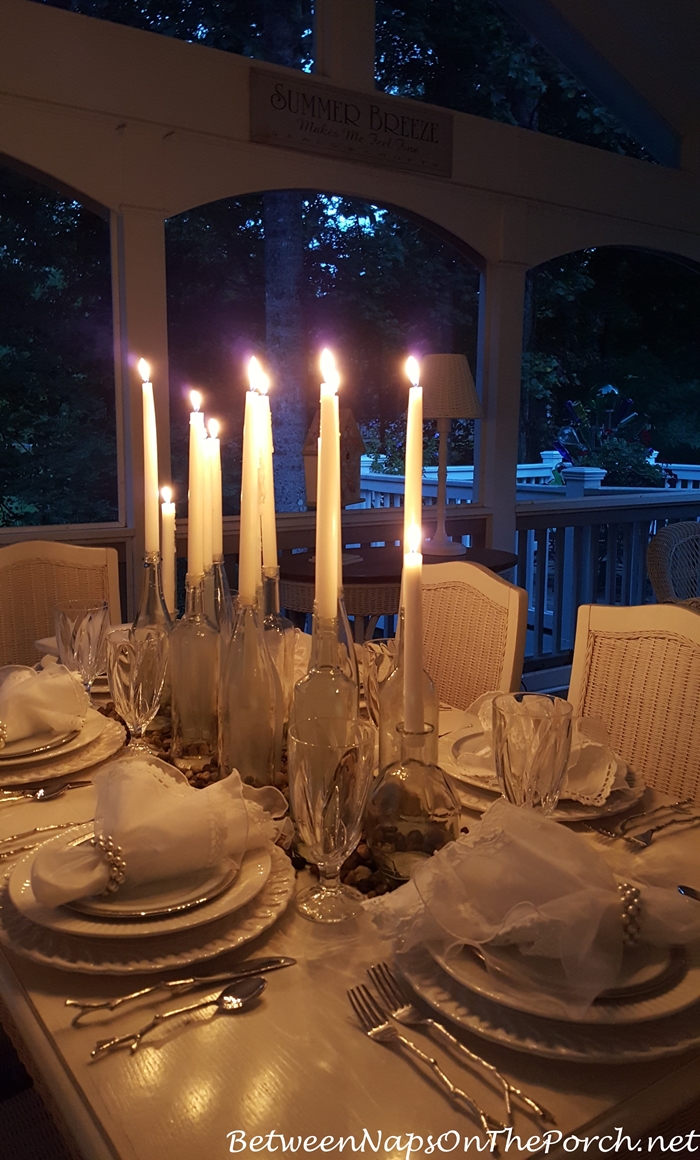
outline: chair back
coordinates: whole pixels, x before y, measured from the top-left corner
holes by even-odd
[[[650,542],[647,552],[647,568],[657,601],[673,603],[700,597],[700,522],[685,521],[667,525],[659,530]]]
[[[569,697],[577,715],[601,718],[608,728],[613,748],[639,776],[654,788],[677,797],[700,799],[700,616],[686,608],[665,604],[630,607],[587,605],[579,607]]]
[[[423,641],[425,666],[436,686],[441,700],[464,710],[480,695],[488,691],[512,692],[520,689],[527,624],[527,593],[499,577],[483,566],[463,560],[423,566]]]
[[[38,540],[21,542],[0,548],[0,664],[34,665],[39,658],[34,641],[55,634],[55,606],[64,600],[109,601],[111,623],[121,623],[121,615],[117,551],[112,548],[85,547],[49,541]]]

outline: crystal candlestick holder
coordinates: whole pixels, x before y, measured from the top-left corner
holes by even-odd
[[[262,602],[263,632],[268,651],[275,667],[281,688],[284,724],[288,723],[294,684],[294,644],[295,636],[293,623],[280,614],[279,589],[279,566],[264,569],[263,575]]]
[[[273,785],[281,756],[282,734],[282,693],[276,670],[268,651],[262,626],[255,607],[240,605],[232,637],[227,647],[222,669],[219,706],[219,763],[221,775],[226,776],[236,769],[243,782],[258,787]]]
[[[401,745],[400,759],[381,773],[371,792],[365,818],[365,831],[368,844],[377,863],[387,876],[396,881],[407,881],[417,866],[448,842],[457,839],[460,829],[460,805],[445,773],[431,758],[433,728],[427,725],[422,733],[408,733],[401,723],[399,730]]]
[[[219,633],[204,613],[204,593],[203,576],[188,576],[186,583],[186,608],[184,617],[174,625],[170,638],[171,681],[172,685],[172,736],[171,757],[178,768],[189,771],[199,771],[216,761],[218,742],[217,698]]]

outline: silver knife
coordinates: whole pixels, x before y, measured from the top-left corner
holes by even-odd
[[[175,980],[162,980],[157,983],[122,997],[106,1000],[81,1000],[65,999],[65,1006],[79,1008],[78,1012],[71,1021],[71,1026],[75,1027],[79,1026],[83,1017],[93,1011],[102,1010],[112,1011],[129,1002],[158,991],[176,992],[179,996],[199,987],[226,982],[230,982],[295,965],[297,961],[290,957],[281,956],[268,958],[253,958],[226,972],[208,975],[195,975]]]
[[[700,901],[700,891],[685,885],[679,885],[677,888],[679,893],[694,899]]]

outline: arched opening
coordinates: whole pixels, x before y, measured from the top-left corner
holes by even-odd
[[[323,192],[295,190],[256,194],[215,202],[186,212],[166,222],[173,470],[179,497],[184,497],[188,384],[205,390],[205,406],[224,421],[225,514],[238,511],[241,431],[246,355],[260,353],[272,372],[271,402],[275,424],[277,510],[296,510],[305,504],[301,450],[318,401],[318,354],[325,344],[335,351],[342,377],[341,406],[350,407],[378,467],[402,467],[402,414],[405,410],[407,382],[402,368],[406,352],[462,351],[475,366],[479,275],[463,248],[396,209]],[[472,426],[467,420],[456,427],[451,455],[458,462],[472,462]],[[428,463],[437,455],[427,427]]]
[[[0,168],[0,302],[0,525],[35,525],[112,522],[118,519],[118,498],[109,222],[70,191],[51,189],[38,175],[2,164]]]

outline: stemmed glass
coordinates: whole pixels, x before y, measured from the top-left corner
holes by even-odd
[[[140,628],[116,628],[108,632],[106,640],[107,656],[107,676],[111,695],[117,710],[129,729],[130,737],[127,752],[151,753],[143,738],[146,728],[158,711],[165,677],[168,655],[168,633],[164,628],[153,625]]]
[[[89,695],[96,677],[105,671],[105,638],[109,625],[109,605],[104,601],[88,604],[83,600],[70,600],[56,606],[55,624],[57,645],[60,662],[68,669],[79,674]]]
[[[497,775],[504,796],[515,805],[536,809],[546,816],[551,814],[557,805],[564,774],[570,753],[573,705],[560,698],[542,694],[516,693],[497,696],[493,703],[493,749]]]
[[[343,862],[359,842],[363,815],[371,782],[374,760],[374,730],[370,723],[332,718],[317,718],[294,723],[288,733],[288,767],[291,811],[300,837],[319,869],[320,882],[301,892],[295,900],[300,914],[315,921],[326,923],[338,923],[357,916],[361,910],[362,893],[340,883],[339,874]]]

